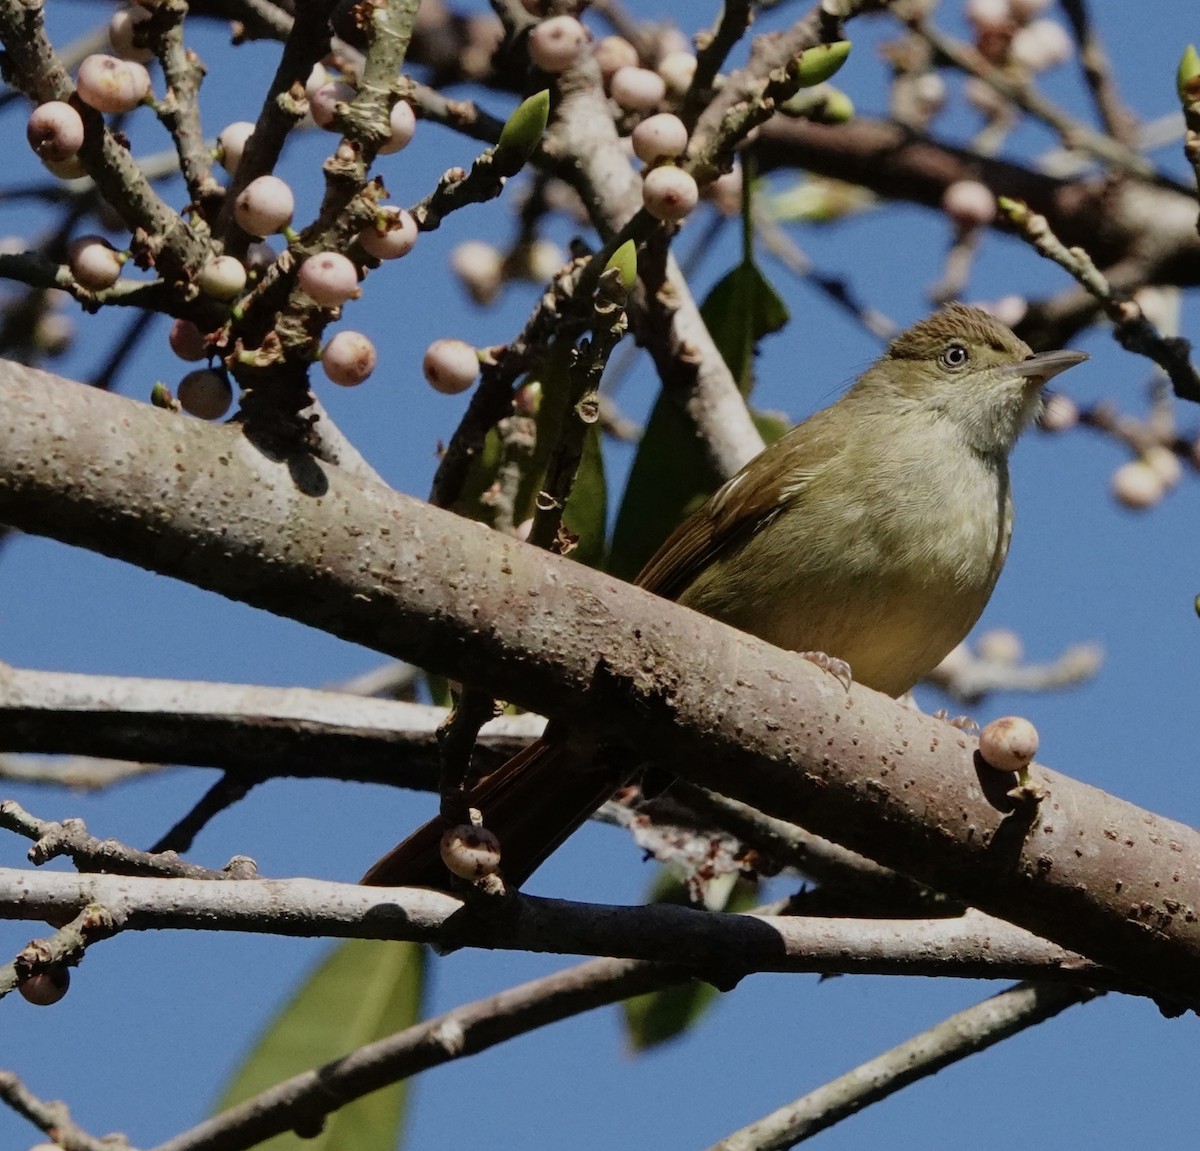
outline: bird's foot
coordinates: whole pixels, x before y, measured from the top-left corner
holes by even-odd
[[[977,735],[980,730],[979,724],[972,717],[964,715],[953,716],[945,709],[940,709],[933,714],[933,718],[942,720],[956,729],[969,734]]]
[[[805,651],[797,653],[802,658],[812,663],[824,671],[834,676],[848,693],[853,682],[851,666],[846,661],[830,656],[824,652],[814,651]]]

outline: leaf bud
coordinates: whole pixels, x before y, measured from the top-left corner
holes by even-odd
[[[550,92],[545,89],[524,100],[509,117],[502,130],[493,155],[494,165],[501,176],[512,176],[521,169],[540,143],[548,122],[550,106]]]

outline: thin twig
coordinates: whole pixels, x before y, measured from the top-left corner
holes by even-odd
[[[73,1121],[65,1104],[55,1101],[44,1101],[33,1094],[13,1072],[0,1070],[0,1098],[11,1108],[45,1133],[64,1151],[121,1151],[130,1147],[124,1135],[118,1134],[95,1137],[86,1132]]]
[[[1060,1013],[1070,1006],[1091,1000],[1098,993],[1092,989],[1027,983],[1016,986],[952,1016],[933,1027],[714,1144],[708,1151],[777,1151],[794,1146],[847,1117],[917,1081]]]
[[[1165,371],[1179,397],[1200,402],[1200,377],[1190,361],[1191,343],[1183,337],[1164,337],[1145,315],[1140,306],[1125,293],[1114,288],[1082,247],[1067,248],[1053,233],[1045,217],[1032,211],[1023,203],[1001,196],[998,202],[1001,211],[1015,227],[1019,235],[1041,254],[1066,270],[1101,304],[1114,325],[1114,337],[1123,348],[1151,359]]]

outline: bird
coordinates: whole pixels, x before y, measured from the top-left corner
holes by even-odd
[[[990,598],[1008,551],[1014,519],[1008,460],[1020,433],[1036,418],[1045,382],[1089,357],[1071,350],[1036,353],[1007,327],[982,309],[952,303],[903,331],[837,401],[807,418],[752,459],[677,527],[643,567],[634,584],[853,677],[853,682],[897,698],[908,691],[966,637]],[[500,844],[500,872],[508,889],[516,889],[626,780],[572,739],[570,732],[552,722],[544,736],[474,784],[467,801]],[[448,826],[439,815],[370,867],[363,885],[453,887],[439,847]]]

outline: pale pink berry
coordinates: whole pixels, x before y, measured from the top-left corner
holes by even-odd
[[[406,210],[393,206],[386,206],[381,208],[375,222],[360,233],[359,241],[365,251],[377,259],[386,260],[403,257],[411,251],[418,237],[418,230],[415,220]]]
[[[18,984],[18,989],[23,998],[32,1005],[45,1006],[52,1005],[60,1001],[68,991],[70,982],[69,970],[64,966],[53,966],[34,973]]]
[[[675,96],[683,95],[690,88],[697,66],[696,58],[690,51],[676,51],[665,54],[659,61],[656,70],[665,83],[668,91]]]
[[[447,829],[442,836],[438,847],[444,864],[451,873],[463,879],[475,879],[493,874],[500,869],[501,847],[499,839],[484,827],[463,824]]]
[[[611,94],[618,105],[627,110],[641,112],[653,112],[666,96],[666,82],[655,72],[643,68],[626,66],[617,70],[612,77],[610,88]]]
[[[1046,432],[1062,432],[1075,427],[1078,423],[1080,413],[1077,404],[1068,396],[1061,393],[1053,393],[1046,396],[1039,418],[1039,424]]]
[[[36,321],[33,332],[33,345],[48,358],[55,358],[66,353],[74,342],[75,328],[71,318],[59,312],[44,312]]]
[[[1165,490],[1162,480],[1152,467],[1143,460],[1133,460],[1115,470],[1111,479],[1111,486],[1114,497],[1125,507],[1136,510],[1144,510],[1157,504],[1163,497]]]
[[[246,285],[247,273],[245,266],[233,256],[223,255],[209,260],[197,277],[197,284],[205,294],[222,301],[232,300],[240,294]]]
[[[173,321],[168,338],[171,349],[178,357],[186,361],[199,361],[205,359],[208,353],[208,346],[203,334],[195,324],[186,319],[178,318]]]
[[[338,104],[351,102],[357,94],[356,88],[343,81],[332,81],[318,87],[309,97],[310,112],[315,123],[321,128],[334,129]]]
[[[321,354],[322,367],[330,380],[339,386],[350,387],[360,384],[370,376],[377,363],[377,352],[372,342],[362,333],[351,331],[341,331],[332,338]]]
[[[322,307],[336,307],[359,295],[358,276],[354,263],[342,254],[334,252],[323,252],[307,258],[299,268],[298,281],[303,291]]]
[[[1017,30],[1012,39],[1009,52],[1011,59],[1034,73],[1045,71],[1068,62],[1074,56],[1074,46],[1070,36],[1062,26],[1052,19],[1039,19]]]
[[[994,220],[997,209],[996,198],[987,186],[976,180],[959,180],[949,185],[942,195],[942,208],[958,227],[965,229],[973,229],[989,224]]]
[[[1015,327],[1025,316],[1028,310],[1028,302],[1025,297],[1015,294],[1010,294],[995,301],[986,307],[987,311],[1009,327]]]
[[[142,64],[102,54],[94,54],[85,58],[80,65],[76,81],[78,95],[85,103],[103,113],[122,113],[132,111],[149,96],[151,88],[149,73]]]
[[[555,74],[560,73],[574,64],[587,40],[587,34],[582,24],[572,16],[562,15],[543,20],[532,29],[528,37],[528,49],[531,60],[539,68],[548,73]]]
[[[471,387],[479,373],[479,360],[475,348],[460,339],[440,339],[428,346],[423,359],[423,368],[426,379],[435,390],[444,394],[458,394]]]
[[[638,124],[633,130],[631,139],[635,154],[646,164],[655,164],[665,160],[672,160],[681,155],[686,148],[688,139],[687,129],[682,120],[670,113],[660,113],[649,116]]]
[[[115,53],[121,58],[144,64],[154,58],[154,52],[149,48],[135,43],[137,25],[149,20],[151,16],[150,12],[139,6],[117,9],[110,20],[109,29],[109,41]]]
[[[455,247],[451,254],[451,267],[475,302],[481,304],[488,304],[496,298],[504,279],[504,260],[502,254],[492,245],[482,241],[465,241]]]
[[[1032,763],[1038,751],[1039,741],[1037,730],[1031,722],[1021,717],[1009,716],[997,719],[986,725],[980,734],[979,743],[980,756],[987,765],[999,771],[1008,772],[1022,771]]]
[[[545,239],[538,239],[521,247],[518,269],[522,278],[535,282],[544,282],[550,280],[561,270],[566,258],[562,249],[555,242]]]
[[[103,290],[112,286],[120,276],[123,260],[108,241],[102,237],[94,235],[84,235],[73,240],[68,247],[68,262],[72,275],[78,284],[93,291]]]
[[[218,136],[218,148],[219,162],[228,174],[234,175],[241,161],[245,146],[255,128],[255,124],[248,121],[236,121],[226,126]]]
[[[50,101],[36,107],[31,114],[27,124],[27,140],[42,161],[59,162],[68,160],[77,154],[84,140],[84,127],[82,119],[76,109],[64,102]]]
[[[415,133],[416,119],[412,107],[405,100],[398,100],[392,107],[389,118],[390,128],[389,138],[379,147],[378,153],[382,155],[392,154],[400,151],[410,143]]]
[[[673,166],[664,166],[653,169],[645,174],[643,185],[643,202],[647,211],[657,219],[665,221],[680,221],[696,207],[699,197],[698,187],[693,177],[681,169]]]
[[[210,368],[196,370],[185,375],[177,387],[177,398],[184,411],[198,418],[209,420],[219,419],[226,414],[232,404],[233,392],[226,373]]]
[[[237,222],[248,234],[260,238],[279,232],[290,224],[294,211],[294,196],[288,184],[277,176],[265,175],[256,178],[237,196],[234,206],[234,215]]]
[[[605,81],[609,81],[620,68],[638,66],[640,61],[637,50],[631,42],[621,36],[611,35],[600,39],[594,50],[594,56]]]

